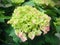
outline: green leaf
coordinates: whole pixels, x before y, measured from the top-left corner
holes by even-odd
[[[6,22],[3,20],[7,19],[10,19],[12,17],[1,15],[0,16],[0,22]]]
[[[27,1],[29,2],[26,2],[22,5],[26,5],[35,6],[35,4],[31,1]]]
[[[60,16],[60,10],[58,8],[54,7],[54,9]]]
[[[59,40],[56,36],[52,35],[47,35],[46,34],[45,39],[46,42],[51,44],[52,45],[58,45],[59,41]]]
[[[7,16],[4,16],[4,14],[5,12],[1,10],[0,13],[0,22],[6,22],[3,20],[8,19],[12,18],[11,17]]]
[[[13,41],[17,43],[22,41],[19,40],[21,39],[17,37],[14,30],[11,31],[9,36],[13,37]]]
[[[56,26],[56,30],[59,34],[60,32],[60,26]]]
[[[14,27],[9,26],[6,30],[5,28],[7,34],[11,37],[12,37],[13,42],[20,44],[18,43],[21,42],[20,38],[17,37],[19,36],[16,36],[15,32],[13,28]]]

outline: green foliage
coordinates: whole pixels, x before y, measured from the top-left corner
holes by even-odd
[[[2,10],[0,10],[0,22],[6,22],[3,20],[7,19],[11,19],[10,18],[9,16],[5,16],[4,13],[6,13]]]
[[[56,27],[56,30],[59,34],[60,32],[60,18],[56,18],[56,22],[54,22],[54,23]]]
[[[4,44],[9,45],[9,44],[12,45],[58,45],[59,41],[59,40],[55,35],[55,33],[60,33],[60,1],[58,0],[42,0],[44,1],[40,0],[0,0],[0,40],[1,44],[0,42],[1,45],[3,44],[6,45]],[[40,22],[42,19],[43,21],[42,20],[43,23],[41,24],[48,25],[47,23],[48,23],[47,21],[46,24],[45,21],[46,20],[46,22],[48,19],[49,22],[50,27],[50,31],[48,33],[46,32],[48,34],[44,35],[43,36],[44,32],[45,31],[41,30],[41,27],[40,30],[34,30],[34,31],[30,29],[35,28],[33,29],[38,29],[38,24],[40,26],[41,25]],[[21,36],[19,35],[20,34],[24,36],[22,37],[26,39],[22,41],[28,40],[26,42],[22,42],[21,40],[22,38],[18,38]],[[32,19],[35,19],[37,21],[35,22],[37,26],[34,26],[36,25],[31,23]],[[50,22],[48,17],[51,17],[51,22]],[[28,26],[28,22],[30,26],[31,27],[33,28],[30,28]],[[36,36],[38,33],[38,35],[41,34],[40,36]],[[41,18],[36,18],[40,16],[41,16]],[[10,24],[7,24],[8,21]],[[23,30],[18,30],[18,29],[22,29]],[[45,19],[45,20],[43,20],[43,18],[45,18]],[[19,33],[18,35],[18,31]],[[35,35],[35,39],[34,37]],[[24,23],[21,23],[22,22]],[[22,31],[24,32],[21,32]],[[34,38],[31,38],[32,37]],[[34,40],[31,40],[32,39]]]
[[[51,44],[49,45],[58,45],[59,43],[58,38],[55,36],[52,37],[52,35],[48,35],[48,33],[45,37],[45,41],[49,43]]]

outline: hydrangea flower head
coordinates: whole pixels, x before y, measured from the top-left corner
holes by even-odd
[[[34,36],[40,36],[42,33],[43,30],[44,34],[48,32],[50,29],[49,30],[50,22],[51,18],[47,15],[42,12],[41,12],[35,8],[31,6],[26,6],[28,5],[25,6],[17,7],[14,11],[13,15],[12,13],[12,18],[7,22],[12,25],[12,26],[15,30],[15,33],[23,42],[27,40],[27,36],[28,37],[32,40],[36,37]]]
[[[43,4],[53,6],[55,5],[54,1],[52,0],[31,0],[37,4]],[[52,4],[53,4],[54,5],[52,5]]]
[[[16,4],[20,4],[24,2],[24,0],[11,0],[11,2]]]

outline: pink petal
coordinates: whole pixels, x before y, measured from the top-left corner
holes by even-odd
[[[47,32],[50,31],[50,26],[47,26],[42,29],[42,30],[44,33],[45,34],[49,33]]]
[[[25,35],[21,32],[18,34],[18,37],[23,41],[21,42],[25,42],[27,39]]]
[[[46,31],[50,31],[50,26],[46,26]]]

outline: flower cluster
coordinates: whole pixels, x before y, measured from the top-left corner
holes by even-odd
[[[11,2],[16,4],[20,4],[24,2],[24,0],[11,0]]]
[[[53,6],[55,5],[55,2],[51,0],[31,0],[37,4],[42,4]],[[53,4],[54,5],[52,5],[52,4]]]
[[[15,30],[15,33],[24,43],[27,39],[28,36],[31,40],[33,40],[35,36],[40,36],[42,33],[42,31],[44,35],[45,34],[50,30],[50,22],[51,18],[47,15],[42,12],[41,12],[35,8],[31,6],[26,6],[28,5],[24,6],[18,7],[14,10],[14,12],[11,19],[7,22],[12,25],[12,26]]]

